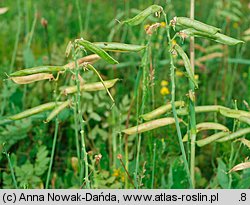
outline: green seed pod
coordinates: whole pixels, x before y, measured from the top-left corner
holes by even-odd
[[[47,123],[49,122],[55,117],[62,111],[71,104],[71,101],[69,100],[67,101],[66,101],[62,103],[58,106],[50,113],[45,122]]]
[[[215,39],[216,42],[228,45],[235,45],[240,43],[244,43],[244,41],[239,40],[225,35],[220,33],[217,33],[214,35]]]
[[[134,17],[130,19],[124,21],[122,22],[131,26],[133,26],[137,25],[141,23],[152,14],[157,13],[158,16],[163,10],[163,8],[161,6],[157,5],[151,5],[151,6],[144,10]]]
[[[213,34],[205,33],[204,33],[200,31],[194,30],[196,29],[188,28],[190,29],[185,29],[179,32],[179,37],[180,35],[183,39],[184,38],[188,36],[202,37],[205,38],[215,41],[222,44],[229,45],[235,45],[240,43],[244,43],[244,41],[238,40],[220,33]]]
[[[101,57],[96,54],[91,54],[93,55],[89,55],[84,57],[77,60],[78,65],[80,66],[84,63],[91,63],[91,64],[100,59],[100,58]],[[70,69],[76,68],[75,67],[75,63],[74,61],[69,63],[65,65],[63,66]]]
[[[127,44],[112,42],[94,42],[95,45],[102,49],[106,51],[121,52],[138,52],[146,48],[146,46],[136,45],[131,44]]]
[[[221,124],[212,122],[202,122],[204,123],[200,123],[196,125],[197,132],[199,132],[205,130],[221,130],[225,132],[228,132],[229,130],[228,128]]]
[[[141,117],[145,120],[149,120],[159,117],[161,115],[166,113],[172,109],[172,107],[171,103],[167,103],[167,104],[160,107],[148,113],[141,115]],[[173,104],[175,104],[175,107],[180,107],[184,106],[185,102],[183,101],[177,101]]]
[[[48,73],[55,72],[64,71],[67,69],[63,66],[40,66],[38,67],[29,68],[21,70],[20,70],[10,74],[11,77],[18,76],[24,76],[33,74],[42,73]]]
[[[36,74],[35,74],[24,76],[10,77],[9,79],[13,80],[16,84],[27,84],[32,83],[38,81],[49,79],[49,80],[54,79],[53,75],[49,73],[38,73]]]
[[[195,109],[195,113],[199,113],[214,112],[219,112],[219,109],[222,108],[223,108],[223,106],[217,105],[209,105],[205,106],[196,106]],[[177,112],[178,115],[188,115],[188,109],[186,108],[180,108],[182,109],[178,109]]]
[[[214,41],[215,39],[215,37],[213,37],[214,35],[207,33],[205,33],[201,31],[191,28],[187,28],[189,29],[180,30],[182,31],[178,32],[178,35],[183,38],[185,38],[191,36],[200,37],[209,38],[209,39],[213,38]]]
[[[217,133],[216,133],[210,136],[203,139],[199,140],[195,143],[197,143],[197,146],[201,147],[211,143],[221,138],[226,136],[227,134],[228,136],[228,132],[219,132]]]
[[[248,123],[246,124],[250,125],[250,118],[249,117],[241,116],[238,118],[241,122]]]
[[[43,104],[32,108],[24,111],[22,112],[9,117],[8,118],[8,119],[13,120],[18,120],[29,117],[30,116],[52,109],[58,105],[59,105],[63,102],[51,102],[49,103]]]
[[[244,128],[246,129],[241,129],[231,134],[227,135],[227,136],[217,140],[216,142],[225,142],[231,140],[233,140],[246,134],[250,133],[250,128]]]
[[[161,127],[171,124],[174,124],[175,122],[174,118],[169,117],[167,118],[162,118],[155,120],[144,123],[137,126],[132,127],[124,130],[121,132],[124,132],[126,134],[131,135],[148,131]]]
[[[98,82],[94,83],[84,84],[80,86],[80,90],[82,91],[89,92],[94,91],[105,90],[105,88],[102,82]],[[77,86],[69,86],[71,87],[62,88],[64,87],[60,88],[62,94],[66,95],[69,94],[76,93],[77,91]],[[106,88],[110,88],[114,86],[114,84],[119,80],[118,78],[116,79],[105,81],[103,81],[106,87]]]
[[[236,141],[239,141],[249,148],[250,150],[250,141],[244,138],[241,138]]]
[[[219,110],[220,114],[226,117],[233,118],[239,118],[241,115],[239,111],[238,110],[234,110],[227,108],[220,108]]]
[[[250,113],[242,110],[235,110],[223,107],[219,109],[220,114],[226,117],[238,119],[240,121],[246,123],[250,125]]]
[[[182,58],[184,62],[184,65],[186,69],[186,71],[188,75],[188,76],[193,83],[194,83],[195,87],[199,88],[198,87],[198,85],[194,77],[194,73],[193,73],[189,59],[186,54],[181,47],[177,44],[176,45],[175,43],[174,48]]]
[[[86,49],[89,50],[94,53],[98,55],[107,62],[111,64],[118,64],[118,61],[117,61],[110,56],[109,54],[102,49],[100,48],[96,45],[86,40],[82,39],[77,39],[75,42],[82,46]]]
[[[224,132],[229,132],[229,129],[223,125],[218,123],[210,122],[202,122],[204,123],[200,123],[196,125],[196,129],[198,134],[200,131],[207,130],[222,130]],[[184,142],[188,140],[188,134],[186,134],[183,138],[183,140]]]
[[[221,31],[221,29],[215,27],[210,25],[205,24],[199,21],[190,19],[191,18],[181,17],[175,17],[173,21],[175,24],[183,26],[188,28],[192,28],[197,30],[200,31],[204,32],[208,34],[212,34],[212,35],[216,34],[216,33]]]

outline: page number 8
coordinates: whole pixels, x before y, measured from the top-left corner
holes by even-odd
[[[241,199],[238,201],[246,201],[246,193],[241,193]]]

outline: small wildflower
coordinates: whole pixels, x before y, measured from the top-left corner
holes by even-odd
[[[48,21],[44,18],[42,18],[41,20],[41,24],[45,29],[47,27],[48,23]]]
[[[120,176],[120,169],[114,169],[113,174],[113,176],[118,177]]]
[[[172,40],[172,44],[173,46],[176,45],[176,40]]]
[[[194,77],[195,80],[198,80],[199,79],[199,75],[197,74],[195,74]]]
[[[161,28],[165,28],[166,27],[166,23],[165,22],[161,22],[160,25]]]
[[[117,157],[117,159],[122,159],[122,155],[120,154],[118,154]]]
[[[124,182],[125,182],[125,177],[124,173],[121,177],[121,181]]]
[[[99,163],[102,157],[102,155],[100,154],[96,155],[95,156],[96,163]]]
[[[152,35],[155,30],[160,26],[160,23],[156,23],[154,24],[153,24],[145,28],[145,30],[148,35]]]
[[[184,75],[185,74],[181,71],[177,70],[176,72],[176,76],[180,77]]]
[[[164,95],[162,96],[170,94],[170,92],[168,88],[166,87],[162,87],[160,91],[161,95]]]
[[[180,36],[183,41],[189,36],[184,32],[178,32],[179,37]]]
[[[165,80],[162,80],[161,82],[161,86],[165,86],[169,85],[169,82]]]
[[[151,26],[148,24],[147,24],[145,25],[144,26],[144,30],[149,30],[147,29]]]
[[[195,93],[191,90],[190,89],[188,94],[187,94],[190,99],[190,100],[194,102],[195,100]]]
[[[240,25],[236,22],[233,23],[233,28],[237,29],[239,26]]]
[[[177,21],[177,17],[175,17],[171,20],[170,21],[171,26],[175,27],[173,26],[175,26]]]

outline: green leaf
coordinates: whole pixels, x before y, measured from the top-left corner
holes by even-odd
[[[183,160],[181,156],[179,156],[171,163],[169,172],[168,177],[168,188],[173,189],[185,189],[189,188],[189,184],[188,177],[186,174],[185,167],[184,169],[184,164]]]
[[[230,188],[229,187],[229,177],[227,173],[227,169],[226,164],[222,161],[223,160],[219,158],[217,159],[218,163],[217,174],[217,179],[219,183],[220,186],[224,189]]]
[[[108,138],[108,132],[106,132],[106,131],[102,129],[98,129],[97,131],[98,133],[102,138],[102,140],[107,140]]]
[[[241,175],[241,179],[236,188],[239,189],[249,189],[250,187],[250,169],[246,169],[244,170],[243,170]]]
[[[100,120],[101,122],[101,118],[100,115],[96,114],[98,113],[93,112],[91,114],[90,112],[89,118],[93,118],[92,119],[99,122]]]
[[[34,167],[34,172],[36,176],[40,176],[44,173],[45,173],[48,167],[48,166],[50,159],[48,156],[47,158],[48,154],[48,149],[47,151],[46,146],[42,146],[40,147],[39,147],[36,157],[36,159]]]

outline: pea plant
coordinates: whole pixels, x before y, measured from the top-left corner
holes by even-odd
[[[162,102],[161,106],[149,112],[145,112],[145,105],[147,101],[149,89],[149,68],[150,61],[149,57],[152,45],[152,37],[158,28],[162,26],[160,20],[145,28],[147,36],[145,40],[145,45],[136,45],[113,42],[90,42],[83,38],[77,39],[69,43],[66,52],[66,56],[71,58],[73,62],[60,66],[42,66],[24,69],[9,74],[9,79],[18,84],[30,84],[38,81],[49,80],[53,82],[54,90],[54,101],[37,106],[11,116],[7,116],[0,121],[0,125],[6,124],[15,121],[34,116],[44,112],[48,113],[43,123],[55,122],[55,129],[54,136],[46,182],[46,188],[48,188],[50,182],[55,150],[60,122],[58,116],[62,111],[68,108],[73,109],[74,121],[76,151],[79,170],[79,181],[80,187],[91,188],[91,179],[93,171],[93,167],[89,163],[88,151],[86,147],[86,142],[87,136],[85,132],[85,122],[83,118],[82,105],[84,99],[81,92],[96,92],[100,90],[105,90],[110,98],[110,109],[114,109],[116,103],[109,90],[120,80],[118,78],[107,80],[103,80],[102,76],[93,65],[97,60],[102,60],[111,65],[120,63],[107,52],[142,52],[141,64],[142,88],[141,96],[139,94],[139,85],[137,85],[137,90],[134,97],[137,101],[141,97],[141,105],[137,105],[137,125],[121,130],[124,135],[124,149],[117,157],[126,173],[125,178],[125,187],[141,188],[145,172],[139,173],[142,133],[170,125],[175,125],[177,134],[176,136],[182,155],[183,165],[187,176],[190,188],[195,188],[195,163],[196,147],[202,147],[212,143],[221,143],[242,137],[250,132],[250,112],[226,107],[222,105],[196,105],[196,97],[195,92],[199,85],[195,77],[194,69],[187,54],[183,48],[189,38],[202,38],[226,45],[232,46],[238,44],[244,43],[243,41],[230,37],[221,33],[221,29],[215,27],[187,17],[174,17],[170,20],[162,7],[158,5],[152,5],[130,19],[119,22],[120,26],[137,26],[143,24],[153,13],[159,19],[163,17],[164,26],[168,45],[165,49],[168,54],[166,57],[170,62],[171,96],[171,103]],[[176,99],[176,88],[178,85],[175,81],[176,62],[179,57],[182,60],[184,65],[189,87],[187,91],[187,101]],[[241,128],[232,130],[223,124],[216,121],[212,122],[204,122],[196,123],[196,115],[202,113],[211,113],[211,112],[219,114],[224,117],[233,119],[235,124],[239,122],[242,123]],[[133,176],[129,173],[129,162],[127,140],[131,136],[137,136],[137,145],[136,160]],[[90,70],[99,77],[100,82],[85,82],[81,76]],[[197,139],[197,134],[205,130],[214,130],[214,134],[201,139]],[[250,166],[249,162],[244,162],[233,167],[231,172],[249,168]],[[102,157],[100,154],[95,157],[95,164],[98,164]],[[239,139],[249,146],[249,141],[243,138]],[[12,170],[12,177],[15,182],[15,175]],[[122,153],[125,155],[125,164],[123,161]],[[86,55],[87,51],[94,54]],[[68,81],[69,76],[74,81]],[[180,129],[182,125],[185,129]],[[188,122],[185,120],[187,115]],[[11,163],[9,159],[10,168]]]

